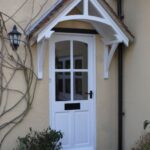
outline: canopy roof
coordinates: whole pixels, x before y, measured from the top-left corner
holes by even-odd
[[[44,14],[27,30],[27,34],[31,36],[32,35],[46,26],[51,25],[54,20],[59,19],[57,23],[64,21],[71,20],[80,20],[90,22],[93,26],[101,35],[106,40],[105,42],[114,40],[118,39],[121,40],[119,36],[119,32],[123,37],[124,35],[124,41],[122,38],[122,40],[127,46],[129,41],[133,41],[134,37],[122,21],[118,18],[116,14],[106,1],[102,0],[96,1],[98,0],[59,0]],[[72,15],[67,15],[75,8],[77,8],[81,13],[82,14]],[[63,14],[64,10],[70,10],[67,12],[68,13],[63,15],[63,19],[62,20],[62,16],[59,20],[60,15]],[[49,29],[50,31],[56,24],[54,26],[50,26]],[[125,38],[127,38],[126,40],[125,42]],[[70,6],[74,5],[73,6],[73,7]]]
[[[52,29],[59,23],[65,21],[75,20],[88,22],[89,23],[94,27],[101,36],[103,42],[106,47],[105,49],[104,64],[105,65],[104,70],[104,75],[107,79],[108,75],[108,72],[111,61],[115,51],[119,43],[123,43],[127,46],[128,46],[130,41],[131,43],[134,39],[134,37],[125,25],[119,18],[115,13],[113,10],[105,0],[58,0],[54,5],[33,24],[27,31],[27,35],[31,37],[35,34],[37,38],[37,42],[41,41],[41,40],[46,38],[50,38],[51,36],[54,32]],[[77,10],[76,13],[71,13],[74,11],[72,10]]]

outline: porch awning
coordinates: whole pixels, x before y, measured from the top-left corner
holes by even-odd
[[[117,16],[115,13],[107,3],[105,0],[58,0],[46,13],[42,15],[40,19],[35,22],[26,32],[28,36],[32,37],[33,35],[37,38],[37,42],[39,42],[43,40],[41,39],[46,39],[51,37],[51,36],[54,32],[52,29],[59,23],[65,21],[75,20],[84,21],[90,23],[97,31],[100,35],[105,46],[104,53],[104,78],[108,78],[109,74],[109,69],[111,62],[112,59],[116,49],[119,43],[124,43],[127,47],[134,39],[134,37],[128,29],[124,24]],[[77,13],[72,14],[71,12],[75,9],[78,10]]]

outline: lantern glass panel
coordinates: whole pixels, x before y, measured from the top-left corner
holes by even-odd
[[[20,43],[20,39],[21,37],[22,36],[18,35],[18,46]]]
[[[16,34],[14,36],[14,44],[17,45],[18,43],[18,38]]]
[[[13,36],[11,35],[9,35],[9,37],[11,45],[13,44]]]

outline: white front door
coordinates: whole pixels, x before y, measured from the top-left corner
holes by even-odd
[[[55,34],[50,42],[50,68],[49,72],[50,80],[50,122],[51,128],[63,131],[63,139],[62,141],[64,150],[95,150],[95,126],[96,128],[95,121],[95,111],[96,113],[95,106],[95,84],[94,80],[95,76],[94,51],[95,53],[94,44],[94,38],[91,36],[80,35],[60,34]]]

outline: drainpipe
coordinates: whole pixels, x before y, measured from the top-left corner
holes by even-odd
[[[123,44],[121,44],[123,43],[119,44],[118,49],[118,150],[123,150],[123,114],[124,116],[123,109]],[[122,0],[117,0],[117,12],[120,19],[123,20],[123,15],[122,4]]]

